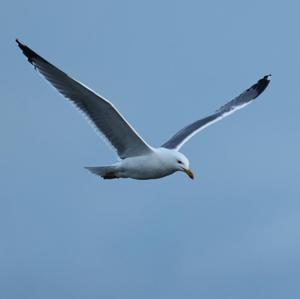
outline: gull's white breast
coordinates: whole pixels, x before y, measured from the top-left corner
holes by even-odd
[[[159,149],[154,149],[150,154],[133,157],[130,157],[123,160],[116,164],[117,168],[117,172],[118,176],[123,177],[128,177],[136,179],[151,179],[160,178],[171,174],[175,172],[174,166],[172,162],[173,155],[172,154],[173,150],[170,150],[162,148],[157,148]]]

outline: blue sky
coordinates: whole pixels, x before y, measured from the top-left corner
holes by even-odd
[[[0,298],[18,298],[164,298],[283,298],[290,299],[299,298],[300,253],[299,118],[299,70],[300,66],[299,7],[298,1],[125,1],[43,2],[30,1],[4,1],[0,12],[2,107],[0,114],[0,179]],[[22,55],[14,41],[16,37],[68,73],[112,101],[142,136],[153,146],[158,146],[179,129],[200,117],[204,117],[254,83],[263,75],[272,73],[272,83],[256,102],[195,136],[181,150],[189,157],[196,179],[192,182],[182,172],[160,180],[148,181],[121,180],[109,181],[100,180],[86,171],[83,166],[104,165],[115,161],[115,155],[103,142],[82,116],[35,72]]]

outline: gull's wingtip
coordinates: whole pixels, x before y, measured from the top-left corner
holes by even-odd
[[[256,98],[258,96],[266,89],[270,82],[271,78],[271,74],[267,74],[269,75],[266,75],[255,84],[253,85],[254,89],[257,91],[257,95],[253,98]]]
[[[26,46],[20,42],[18,38],[15,39],[15,40],[19,48],[23,50],[23,48]]]
[[[38,55],[28,47],[20,42],[17,37],[16,39],[16,43],[17,41],[18,46],[22,51],[23,53],[27,58],[30,63],[32,63],[33,59],[37,57],[38,57]]]

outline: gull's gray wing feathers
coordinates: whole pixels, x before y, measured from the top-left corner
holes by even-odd
[[[161,146],[170,149],[174,149],[179,150],[185,142],[186,142],[194,135],[208,126],[216,122],[229,115],[237,110],[242,108],[247,105],[257,97],[265,90],[269,83],[271,75],[267,75],[262,78],[256,83],[241,94],[221,107],[213,114],[209,116],[199,120],[185,127],[177,133]]]
[[[119,157],[123,159],[124,158],[142,155],[151,151],[151,148],[127,122],[111,103],[88,88],[81,83],[73,79],[40,56],[28,47],[17,40],[15,41],[33,66],[63,95],[72,101],[77,107],[83,111],[116,150]]]

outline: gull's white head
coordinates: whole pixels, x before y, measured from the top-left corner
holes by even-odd
[[[176,170],[176,171],[180,171],[184,172],[192,179],[194,179],[194,175],[190,168],[189,167],[189,161],[186,156],[179,152],[175,151],[173,152],[174,158],[173,162]]]
[[[156,150],[158,151],[160,156],[163,158],[164,164],[171,172],[181,171],[186,173],[191,179],[194,179],[194,175],[189,167],[189,161],[186,156],[179,152],[175,150],[171,150],[163,148],[160,148]]]
[[[172,150],[161,147],[156,149],[155,150],[160,158],[160,163],[163,164],[166,169],[172,173],[177,171],[181,171],[186,173],[191,179],[194,179],[194,175],[189,167],[189,161],[186,156],[179,152],[175,150]]]

